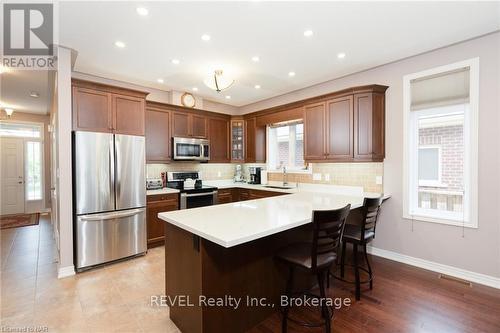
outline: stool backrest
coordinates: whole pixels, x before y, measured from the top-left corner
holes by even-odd
[[[316,270],[317,264],[317,259],[318,255],[326,254],[330,253],[335,254],[339,245],[340,244],[344,228],[345,222],[350,211],[351,204],[349,204],[342,208],[334,210],[321,210],[313,211],[313,232],[312,253],[311,257],[312,261],[312,268]]]
[[[382,202],[382,196],[377,198],[364,198],[363,209],[363,215],[361,235],[364,235],[366,231],[373,231],[374,234],[377,222],[381,204]]]

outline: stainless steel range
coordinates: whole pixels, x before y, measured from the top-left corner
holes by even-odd
[[[202,184],[201,175],[199,172],[194,171],[192,172],[167,172],[167,187],[181,190],[180,191],[180,209],[186,209],[207,206],[217,204],[217,199],[218,187],[206,186]]]

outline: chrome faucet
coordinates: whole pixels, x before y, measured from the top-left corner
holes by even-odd
[[[283,166],[283,186],[288,186],[287,175],[286,170],[286,166]]]

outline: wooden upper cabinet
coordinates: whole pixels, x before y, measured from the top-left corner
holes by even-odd
[[[186,137],[190,135],[189,124],[189,116],[187,113],[173,112],[172,115],[172,136],[176,137],[178,136],[182,137]]]
[[[79,80],[72,80],[73,106],[73,130],[80,131],[106,132],[111,133],[143,136],[145,124],[145,98],[148,93]]]
[[[363,93],[354,95],[354,159],[362,161],[382,161],[385,156],[385,95],[381,93]]]
[[[110,93],[93,89],[73,86],[73,130],[80,130],[102,132],[112,132],[112,115],[111,110],[112,98]]]
[[[208,137],[210,141],[210,162],[229,162],[230,158],[229,153],[229,120],[221,118],[209,118],[208,121],[209,135]]]
[[[170,112],[156,109],[147,109],[146,112],[145,136],[146,156],[146,162],[169,162],[171,159],[171,151]]]
[[[327,151],[327,159],[332,160],[340,160],[345,161],[353,158],[353,118],[354,114],[353,107],[353,96],[351,95],[327,101],[326,107],[326,123]]]
[[[173,112],[172,117],[172,130],[173,136],[186,137],[207,138],[207,131],[208,124],[206,116],[193,114],[185,112]]]
[[[119,134],[123,134],[143,136],[145,130],[144,126],[145,120],[145,101],[143,98],[131,97],[133,96],[117,95],[115,94],[112,96],[113,100],[112,106],[113,122],[114,133]]]
[[[325,131],[326,105],[325,101],[304,106],[304,132],[305,136],[304,147],[304,160],[321,160],[326,159],[326,146],[325,148],[326,135]]]
[[[206,138],[207,136],[207,118],[204,116],[192,114],[191,117],[191,136],[199,138]]]
[[[248,163],[252,163],[256,162],[256,120],[255,118],[245,119],[245,130],[244,128],[245,136],[245,161]]]

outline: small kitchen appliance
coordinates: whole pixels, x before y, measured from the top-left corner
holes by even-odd
[[[261,174],[262,168],[260,167],[250,167],[249,169],[250,179],[249,184],[261,184]]]

